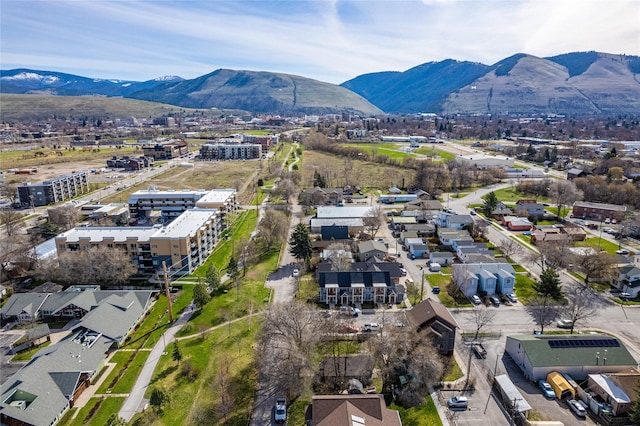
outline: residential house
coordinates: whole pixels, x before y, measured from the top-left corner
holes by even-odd
[[[508,336],[505,350],[522,371],[526,379],[535,381],[546,378],[547,374],[554,371],[569,375],[573,378],[579,380],[586,379],[589,374],[599,374],[623,372],[638,364],[621,341],[614,337],[608,335],[586,334],[560,335],[543,335],[529,334]]]
[[[425,257],[429,254],[429,248],[428,244],[411,244],[409,247],[409,256],[413,259],[421,259]]]
[[[429,252],[429,263],[437,263],[441,265],[441,266],[445,266],[449,265],[453,263],[453,254],[450,252]]]
[[[379,196],[379,202],[385,204],[404,203],[414,201],[418,199],[418,196],[414,194],[383,194]]]
[[[472,243],[460,244],[456,246],[456,254],[459,260],[464,263],[474,263],[469,261],[471,255],[483,255],[491,258],[495,257],[494,252],[490,249],[486,243],[479,242],[479,243],[474,242]]]
[[[318,376],[318,381],[324,383],[337,390],[344,390],[348,381],[354,379],[358,380],[364,386],[370,386],[373,372],[374,364],[373,356],[369,354],[356,354],[348,355],[328,356],[324,357],[320,364]]]
[[[444,212],[439,212],[436,220],[436,224],[440,227],[449,228],[459,230],[463,229],[470,225],[473,221],[470,215],[464,215],[452,214]]]
[[[364,222],[362,218],[312,218],[310,221],[310,232],[316,234],[321,234],[323,228],[334,227],[346,228],[348,234],[358,234],[364,230]]]
[[[629,293],[634,298],[640,297],[640,267],[639,267],[629,263],[616,266],[616,273],[612,281],[613,286],[623,292]]]
[[[394,304],[402,301],[403,293],[403,287],[394,285],[391,279],[390,273],[386,271],[374,271],[340,272],[329,271],[327,272],[319,272],[318,280],[319,284],[319,302],[331,305],[339,304],[344,305],[354,304],[359,305],[365,302],[382,303],[387,303]]]
[[[533,225],[530,220],[524,217],[510,216],[503,216],[501,220],[502,225],[506,226],[509,230],[516,231],[528,231],[532,229]]]
[[[396,230],[397,231],[402,231],[406,225],[413,225],[417,224],[417,221],[415,217],[399,216],[393,216],[391,219],[391,223],[392,229]]]
[[[384,243],[372,240],[364,241],[358,244],[358,256],[360,261],[366,261],[372,258],[384,259],[388,254],[388,250]]]
[[[71,333],[58,342],[42,349],[33,356],[30,362],[0,386],[0,422],[4,425],[54,425],[62,418],[103,367],[108,354],[122,344],[138,322],[142,319],[150,305],[152,291],[115,292],[107,297],[87,314],[71,329]]]
[[[305,414],[306,424],[310,426],[363,426],[366,422],[366,426],[403,426],[398,411],[389,409],[386,407],[383,395],[375,394],[367,394],[365,395],[317,395],[312,397],[312,401]]]
[[[436,229],[435,225],[431,223],[420,223],[416,224],[405,224],[403,227],[404,231],[411,232],[416,232],[417,236],[425,238],[435,235]]]
[[[438,228],[437,234],[442,245],[447,246],[453,247],[456,241],[473,242],[473,238],[471,236],[466,230],[458,230],[450,228]]]
[[[349,264],[349,271],[354,272],[388,272],[393,283],[398,284],[402,275],[403,277],[402,266],[399,262],[390,262],[381,260],[373,256],[369,261],[363,262],[353,262]],[[330,261],[321,261],[316,268],[316,279],[319,279],[320,272],[330,272],[334,271],[333,266]]]
[[[507,263],[471,263],[467,264],[454,264],[453,279],[458,287],[466,296],[470,296],[480,293],[484,293],[488,295],[498,294],[510,294],[514,292],[515,278],[516,274],[511,264]]]
[[[536,217],[540,218],[545,215],[545,209],[543,204],[531,199],[521,199],[516,202],[515,211],[516,216]]]
[[[302,205],[321,205],[338,204],[343,202],[343,188],[326,188],[314,187],[316,188],[307,189],[300,192],[299,200]]]
[[[637,400],[637,390],[640,386],[640,371],[636,368],[631,368],[622,372],[605,374],[590,374],[588,377],[588,389],[595,394],[597,406],[600,408],[610,408],[612,417],[627,413],[632,409]]]
[[[439,200],[435,200],[419,198],[413,201],[408,202],[405,206],[405,210],[411,210],[432,211],[442,211],[443,207]]]
[[[331,226],[322,226],[320,230],[321,238],[326,241],[333,240],[349,240],[349,230],[348,226],[343,226],[333,225]]]
[[[579,177],[583,177],[588,175],[589,173],[581,169],[577,168],[572,168],[568,170],[567,171],[567,180],[572,180]]]
[[[589,202],[583,201],[576,201],[573,205],[572,213],[574,217],[598,221],[603,221],[606,219],[615,219],[619,222],[622,221],[627,211],[627,207],[622,205]]]
[[[14,293],[0,309],[0,314],[3,323],[14,321],[21,322],[32,322],[41,318],[41,307],[49,296],[49,293]]]
[[[513,210],[501,202],[499,202],[496,207],[491,213],[492,217],[496,218],[500,218],[504,216],[513,215]]]
[[[458,327],[457,323],[446,307],[440,303],[430,298],[426,298],[407,311],[407,316],[412,325],[420,332],[425,331],[428,335],[432,337],[434,345],[440,354],[449,355],[453,354],[455,343],[456,330]]]

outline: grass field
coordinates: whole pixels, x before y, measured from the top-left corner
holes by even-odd
[[[530,299],[537,294],[533,288],[534,281],[525,274],[517,273],[515,281],[515,291],[518,299],[521,303],[526,305]]]
[[[124,398],[120,397],[110,397],[100,398],[96,397],[90,399],[86,405],[79,412],[75,419],[71,418],[77,409],[77,408],[71,409],[69,413],[63,417],[59,425],[64,426],[104,425],[106,424],[107,420],[112,413],[117,413],[124,402]]]
[[[415,153],[435,158],[438,157],[442,160],[455,160],[455,154],[442,150],[432,147],[422,147],[415,150]]]
[[[203,339],[199,337],[179,342],[183,358],[179,365],[168,355],[161,358],[146,395],[147,399],[154,388],[163,388],[171,394],[171,401],[162,412],[154,424],[175,425],[201,425],[203,416],[207,419],[206,424],[217,425],[246,425],[253,406],[256,378],[253,349],[259,325],[257,320],[248,319],[233,324],[229,327],[223,327],[210,333]],[[216,407],[220,401],[222,393],[232,400],[233,411],[225,417]],[[193,373],[190,378],[181,373],[185,364],[189,366]],[[143,413],[135,417],[145,417]]]
[[[619,248],[618,244],[616,244],[607,240],[596,237],[586,238],[584,241],[576,241],[575,244],[576,247],[589,247],[593,248],[597,252],[603,250],[610,254],[614,254]]]
[[[507,203],[514,203],[521,199],[532,198],[531,195],[526,194],[518,191],[513,187],[509,187],[494,191],[496,195],[498,200]],[[542,203],[549,203],[551,200],[547,197],[536,197],[537,202]]]
[[[357,144],[351,143],[349,144],[344,144],[344,146],[358,149],[371,155],[384,155],[391,159],[402,159],[408,157],[415,157],[415,154],[408,153],[397,150],[402,147],[403,144],[395,144],[389,143],[373,144],[369,143],[363,144]]]
[[[382,164],[356,160],[352,161],[353,169],[347,173],[345,169],[344,161],[332,155],[310,150],[305,150],[303,158],[303,162],[300,171],[302,176],[301,185],[302,188],[308,188],[313,186],[313,176],[315,171],[329,177],[327,184],[328,187],[334,187],[343,186],[347,179],[355,184],[357,184],[366,191],[372,188],[388,188],[393,185],[402,185],[403,181],[407,184],[413,181],[415,175],[415,171],[410,169],[403,169]]]
[[[109,376],[105,379],[96,393],[101,394],[109,393],[118,394],[130,392],[137,377],[149,355],[150,351],[117,351],[112,356],[109,362],[118,364],[111,372]]]

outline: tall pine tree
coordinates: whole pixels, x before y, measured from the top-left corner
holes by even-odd
[[[548,267],[543,270],[539,280],[533,284],[533,289],[540,295],[544,297],[550,297],[557,300],[561,298],[562,294],[560,284],[560,280],[559,276],[556,271],[554,267]]]

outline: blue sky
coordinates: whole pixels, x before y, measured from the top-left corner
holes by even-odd
[[[362,74],[383,71],[402,71],[424,63],[450,58],[492,64],[516,53],[525,53],[545,57],[569,52],[594,50],[608,53],[640,55],[640,0],[459,0],[387,1],[372,0],[332,1],[224,1],[158,0],[154,1],[44,0],[0,0],[0,65],[2,69],[27,68],[65,72],[98,78],[113,78],[143,81],[165,75],[193,78],[221,68],[272,71],[299,75],[332,83],[340,83]]]

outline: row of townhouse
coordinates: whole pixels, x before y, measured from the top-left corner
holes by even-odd
[[[515,278],[516,274],[514,269],[511,264],[504,262],[498,263],[457,264],[453,265],[453,280],[462,293],[469,297],[480,293],[484,293],[488,295],[501,294],[510,294],[514,292]]]
[[[40,350],[32,357],[31,361],[0,386],[0,423],[4,425],[55,425],[73,407],[74,403],[102,369],[109,354],[120,346],[152,305],[154,291],[116,291],[106,292],[87,289],[83,291],[69,291],[47,295],[41,309],[47,306],[50,312],[78,312],[82,308],[83,316],[63,339]],[[25,297],[29,295],[15,294],[9,301],[17,297]]]

